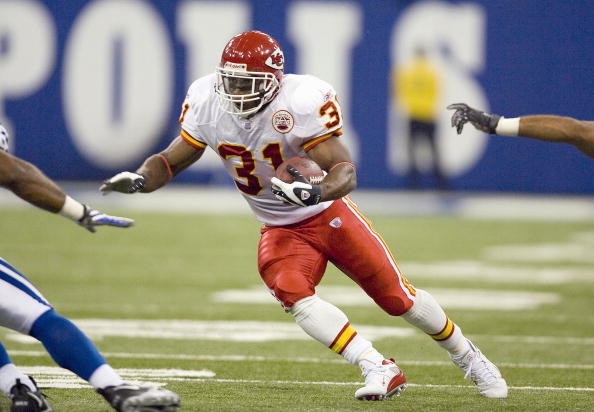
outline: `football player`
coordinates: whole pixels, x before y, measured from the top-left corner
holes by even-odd
[[[250,206],[257,219],[263,223],[258,252],[258,268],[262,279],[272,294],[307,334],[361,369],[366,383],[354,393],[360,400],[382,400],[398,394],[406,387],[406,378],[395,362],[377,351],[370,342],[358,333],[341,310],[317,296],[315,288],[321,280],[329,261],[351,278],[389,315],[400,316],[429,335],[475,383],[483,396],[494,398],[507,397],[507,386],[498,369],[462,333],[461,329],[449,319],[434,298],[426,291],[413,287],[402,274],[386,244],[348,196],[356,185],[356,168],[347,149],[341,142],[343,119],[336,93],[331,85],[311,75],[284,74],[284,57],[281,47],[270,35],[257,31],[249,31],[233,37],[223,50],[221,61],[214,73],[198,79],[190,86],[180,116],[181,132],[164,151],[148,157],[136,172],[121,172],[104,182],[100,189],[104,192],[151,192],[165,185],[176,175],[200,158],[207,146],[217,152],[238,189]],[[328,174],[319,185],[308,184],[295,168],[287,168],[297,180],[289,184],[275,178],[275,170],[284,160],[296,156],[308,156],[322,167]]]
[[[473,108],[464,103],[457,103],[448,105],[447,109],[454,110],[451,120],[452,127],[456,128],[458,134],[461,134],[465,124],[469,122],[477,129],[491,134],[527,137],[550,142],[565,143],[571,144],[589,157],[594,158],[594,122],[577,120],[573,118],[551,115],[532,115],[513,118],[507,118],[494,114],[490,114]]]
[[[179,397],[172,392],[164,389],[127,384],[106,362],[92,342],[74,323],[57,313],[51,305],[27,278],[5,260],[0,257],[0,325],[33,337],[40,341],[58,365],[71,371],[88,382],[106,399],[115,410],[125,412],[137,411],[143,405],[143,411],[178,411]],[[65,216],[91,232],[95,232],[98,226],[129,227],[135,223],[131,219],[107,215],[79,202],[68,196],[51,180],[32,164],[8,153],[8,134],[0,123],[0,186],[5,187],[26,201],[45,210]],[[31,377],[24,375],[11,361],[4,346],[0,343],[0,388],[11,400],[11,412],[50,412],[52,408]]]

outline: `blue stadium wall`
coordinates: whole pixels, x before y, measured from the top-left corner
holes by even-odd
[[[99,181],[121,170],[134,170],[147,155],[163,149],[179,133],[177,120],[186,90],[192,80],[213,70],[224,44],[233,34],[250,29],[264,30],[277,38],[284,48],[288,72],[311,73],[332,83],[338,91],[346,118],[344,139],[356,157],[360,188],[406,189],[408,164],[405,119],[396,105],[391,86],[393,69],[407,61],[416,45],[425,48],[441,75],[439,103],[443,108],[437,120],[437,135],[440,160],[452,190],[594,194],[594,162],[569,145],[543,143],[527,139],[488,136],[470,128],[458,137],[450,127],[446,104],[462,100],[508,117],[534,113],[551,113],[594,120],[594,8],[591,0],[553,1],[532,0],[424,1],[367,0],[353,1],[281,1],[277,0],[191,1],[131,0],[57,1],[8,0],[0,2],[0,118],[13,134],[11,151],[36,164],[55,180]],[[177,178],[178,182],[230,184],[213,152]],[[419,156],[427,172],[422,184],[429,189],[434,186],[426,151]]]

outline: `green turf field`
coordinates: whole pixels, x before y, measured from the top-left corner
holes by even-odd
[[[0,210],[0,255],[26,274],[61,313],[75,320],[90,335],[113,366],[130,380],[163,384],[182,395],[183,411],[354,411],[373,410],[426,411],[581,411],[594,410],[594,222],[556,222],[485,221],[448,218],[379,217],[370,219],[392,249],[402,269],[415,286],[430,290],[444,305],[449,315],[501,369],[511,389],[506,400],[483,399],[437,345],[402,320],[390,317],[369,303],[347,278],[331,267],[323,281],[319,294],[341,307],[359,332],[375,334],[375,346],[387,356],[395,357],[412,384],[401,396],[385,402],[367,403],[356,401],[352,395],[362,380],[358,370],[327,349],[304,336],[262,287],[256,268],[257,223],[249,216],[157,214],[131,213],[138,223],[132,230],[104,229],[94,236],[59,217],[28,208]],[[70,373],[61,374],[39,344],[29,342],[2,328],[0,336],[16,363],[29,373],[34,373],[57,412],[110,411],[107,403]],[[8,401],[0,399],[0,410],[8,410]]]

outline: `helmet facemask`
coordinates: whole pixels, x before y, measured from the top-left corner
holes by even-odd
[[[236,114],[242,117],[247,117],[257,112],[265,104],[269,102],[273,99],[279,88],[279,81],[273,73],[265,72],[247,71],[242,67],[238,70],[237,66],[244,66],[244,65],[226,63],[224,67],[216,67],[217,81],[215,87],[215,91],[219,98],[222,107],[227,113]]]

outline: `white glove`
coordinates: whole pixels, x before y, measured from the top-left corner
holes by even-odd
[[[104,181],[99,190],[105,194],[115,191],[123,193],[134,193],[142,189],[145,183],[145,177],[140,174],[124,171],[126,172],[121,172],[110,178]]]
[[[292,183],[286,183],[274,176],[271,180],[272,185],[271,190],[279,200],[296,205],[304,207],[314,205],[319,203],[321,198],[321,189],[319,185],[313,185],[304,182],[305,180],[298,171],[291,166],[287,166],[287,170],[297,179]]]
[[[92,233],[96,233],[96,226],[107,226],[127,228],[134,224],[134,220],[129,218],[108,215],[97,210],[92,209],[88,206],[84,204],[84,215],[77,223]]]
[[[0,150],[4,151],[8,151],[8,141],[9,143],[8,133],[4,126],[0,123]]]

